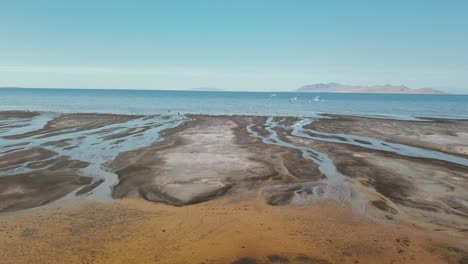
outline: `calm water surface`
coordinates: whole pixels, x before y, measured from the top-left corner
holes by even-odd
[[[338,94],[316,93],[295,93],[283,92],[279,93],[263,92],[216,92],[180,91],[112,90],[67,89],[40,89],[2,88],[0,92],[0,110],[15,110],[46,111],[67,113],[88,112],[127,114],[146,114],[191,113],[221,115],[226,114],[243,114],[266,115],[314,116],[319,113],[328,113],[358,115],[403,118],[423,116],[427,117],[468,118],[468,95],[410,95],[388,94]]]

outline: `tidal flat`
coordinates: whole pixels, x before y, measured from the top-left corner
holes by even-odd
[[[0,256],[0,263],[437,263],[468,263],[468,120],[424,118],[401,120],[324,114],[319,117],[168,115],[65,114],[46,112],[10,112],[0,112]]]

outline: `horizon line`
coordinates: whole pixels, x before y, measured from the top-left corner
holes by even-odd
[[[66,90],[92,90],[125,91],[163,91],[186,92],[237,92],[260,93],[298,93],[311,94],[315,93],[332,94],[375,94],[390,95],[394,94],[407,95],[468,95],[468,93],[455,93],[443,91],[445,93],[439,94],[424,94],[398,93],[371,93],[349,92],[350,93],[342,92],[301,92],[293,90],[269,91],[242,90],[230,90],[226,89],[212,90],[206,89],[208,90],[203,90],[203,88],[194,88],[174,89],[170,89],[148,88],[149,89],[141,88],[94,88],[72,87],[30,87],[8,86],[0,86],[0,89],[28,89],[33,90],[33,89]]]

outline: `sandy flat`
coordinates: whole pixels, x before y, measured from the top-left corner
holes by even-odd
[[[101,263],[279,263],[270,260],[289,260],[285,263],[455,263],[465,257],[461,245],[455,246],[445,238],[413,228],[380,224],[333,203],[318,203],[300,207],[272,207],[252,197],[240,200],[220,199],[184,207],[174,207],[137,200],[125,199],[109,204],[79,204],[67,208],[31,214],[24,214],[19,224],[15,218],[5,219],[1,222],[0,249],[3,263],[55,262],[80,263],[86,262]]]

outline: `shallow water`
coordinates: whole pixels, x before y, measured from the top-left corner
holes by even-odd
[[[402,94],[348,94],[302,93],[281,92],[275,94],[264,92],[207,92],[185,91],[155,91],[133,90],[91,90],[69,89],[5,89],[0,89],[0,110],[20,110],[71,113],[88,112],[126,114],[167,114],[188,113],[222,115],[242,114],[270,116],[300,116],[315,117],[319,113],[328,113],[369,116],[389,118],[410,119],[421,116],[430,117],[459,118],[468,118],[468,95],[424,95]],[[320,96],[319,102],[313,100],[316,96]]]
[[[285,190],[295,187],[297,188],[293,202],[301,204],[307,200],[332,199],[341,202],[350,202],[356,209],[365,210],[365,205],[359,197],[357,192],[353,191],[351,186],[346,177],[337,170],[332,159],[326,154],[316,150],[309,146],[304,146],[294,143],[287,142],[279,138],[275,129],[282,128],[291,136],[325,142],[351,145],[379,151],[389,152],[404,156],[431,159],[444,161],[468,167],[468,159],[436,151],[388,142],[368,137],[358,136],[339,133],[325,133],[305,128],[303,127],[318,119],[302,118],[296,123],[290,126],[280,125],[281,121],[275,122],[273,118],[269,117],[263,125],[268,133],[266,137],[253,130],[254,124],[248,124],[246,128],[252,137],[260,138],[265,144],[272,144],[301,151],[304,158],[311,160],[318,165],[319,169],[327,178],[319,181],[312,181],[300,183],[277,185],[266,187],[265,191],[278,190],[276,191]]]
[[[128,121],[80,131],[80,127],[62,129],[58,135],[53,133],[48,135],[41,134],[18,139],[9,139],[5,137],[31,132],[44,128],[48,122],[61,115],[53,112],[42,112],[37,116],[30,118],[13,118],[0,120],[0,156],[18,151],[40,147],[58,154],[41,161],[46,161],[65,156],[71,159],[85,162],[90,164],[81,170],[82,175],[93,177],[95,182],[103,180],[87,197],[103,201],[111,200],[112,187],[118,183],[117,175],[105,169],[105,164],[115,159],[119,154],[149,146],[162,139],[160,135],[161,131],[178,126],[190,119],[184,115],[172,112],[164,115],[148,115]],[[265,187],[264,191],[274,191],[298,188],[293,199],[293,203],[300,204],[308,200],[331,199],[341,202],[351,202],[355,207],[365,211],[365,206],[344,175],[337,170],[332,159],[326,154],[311,147],[285,141],[278,137],[277,129],[283,129],[289,132],[291,136],[325,142],[352,145],[369,149],[390,152],[405,156],[440,160],[468,167],[468,159],[436,151],[387,142],[373,138],[337,133],[326,133],[304,128],[305,126],[319,119],[312,117],[302,118],[296,123],[289,126],[281,125],[281,121],[277,121],[272,117],[268,117],[264,125],[268,135],[263,137],[253,129],[254,124],[249,124],[246,129],[253,137],[260,138],[265,144],[272,144],[301,151],[304,157],[312,161],[318,165],[320,171],[326,176],[324,180]],[[35,161],[1,169],[0,176],[7,176],[41,170],[46,168],[34,169],[29,166],[39,161]],[[47,142],[67,140],[66,146],[43,145]],[[74,199],[79,189],[60,200]]]
[[[292,135],[294,136],[326,142],[345,144],[348,144],[365,148],[395,153],[404,156],[441,160],[461,165],[468,167],[468,159],[463,158],[441,152],[394,143],[392,143],[368,137],[352,135],[340,133],[326,133],[304,128],[307,125],[314,121],[305,117],[304,119],[292,126],[287,128],[292,129]],[[345,139],[343,140],[336,139],[331,137],[339,137]],[[315,134],[321,136],[311,136],[310,133]]]
[[[131,120],[127,122],[108,125],[102,127],[80,131],[76,128],[62,129],[59,135],[45,136],[41,134],[19,139],[7,139],[6,136],[39,130],[45,126],[47,122],[59,115],[52,113],[42,113],[38,116],[21,121],[21,127],[0,131],[0,155],[39,147],[55,152],[56,155],[40,161],[46,161],[65,156],[71,159],[85,162],[90,164],[81,170],[82,175],[93,177],[94,181],[105,180],[88,196],[102,200],[111,200],[111,188],[118,183],[117,175],[104,169],[106,163],[116,158],[119,154],[149,146],[158,141],[162,140],[159,133],[166,129],[178,126],[189,119],[183,116],[147,116]],[[16,166],[7,167],[0,171],[0,176],[9,176],[48,168],[43,166],[37,170],[28,166],[39,161],[35,160]],[[67,146],[62,146],[43,145],[47,142],[67,140]],[[18,124],[18,119],[8,119],[1,121],[6,124]],[[126,136],[119,135],[130,131],[134,133]],[[141,127],[149,128],[143,131]],[[106,138],[106,137],[118,136],[115,138]]]
[[[365,206],[353,191],[345,176],[338,171],[330,157],[326,154],[305,146],[301,146],[281,140],[274,129],[282,126],[275,122],[271,116],[266,121],[265,128],[268,132],[268,136],[264,137],[252,129],[254,124],[247,125],[247,130],[253,137],[260,138],[265,144],[272,144],[301,151],[304,158],[311,160],[318,165],[319,169],[326,177],[324,180],[316,181],[310,181],[299,183],[276,185],[266,187],[264,191],[281,190],[296,187],[298,188],[293,199],[293,203],[298,204],[302,204],[308,200],[331,199],[341,202],[349,202],[353,203],[354,207],[364,210]]]

